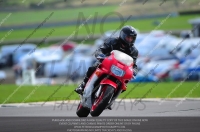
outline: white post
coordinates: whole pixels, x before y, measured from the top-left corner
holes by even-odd
[[[22,81],[23,84],[26,85],[35,85],[36,83],[35,78],[35,74],[34,69],[31,69],[27,70],[23,70]]]

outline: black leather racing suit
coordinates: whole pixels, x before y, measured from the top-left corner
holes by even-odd
[[[127,54],[132,57],[134,61],[134,65],[133,68],[135,72],[134,71],[134,75],[136,75],[138,70],[137,69],[136,60],[138,56],[138,51],[135,47],[134,44],[132,47],[124,48],[123,48],[120,40],[118,39],[120,38],[109,38],[109,40],[108,38],[102,46],[100,46],[100,47],[95,53],[95,57],[96,57],[100,54],[105,54],[103,55],[109,56],[111,51],[114,50],[118,50],[123,52]],[[89,67],[89,68],[83,81],[86,83],[90,77],[96,69],[98,66],[100,62],[98,60],[93,66]]]

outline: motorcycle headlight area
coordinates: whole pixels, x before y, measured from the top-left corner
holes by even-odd
[[[114,65],[112,65],[111,70],[111,72],[115,75],[120,77],[124,76],[124,71],[123,70],[119,68]]]

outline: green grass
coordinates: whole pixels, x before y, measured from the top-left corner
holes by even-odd
[[[37,4],[41,2],[43,0],[21,0],[17,1],[17,0],[16,1],[10,0],[6,0],[8,3],[7,7],[8,6],[16,5],[14,6],[19,8],[22,7],[29,7],[31,3]],[[43,4],[46,4],[44,5],[51,3],[55,1],[55,0],[49,0],[47,1],[45,0]],[[64,4],[64,0],[57,0],[59,2],[63,2]]]
[[[89,7],[75,8],[66,9],[56,10],[40,10],[30,11],[24,12],[26,11],[10,12],[6,12],[0,13],[0,20],[4,19],[5,18],[7,17],[7,19],[5,21],[2,25],[2,26],[17,25],[29,24],[36,23],[42,23],[53,11],[53,15],[45,22],[57,22],[62,21],[77,20],[79,16],[79,13],[83,13],[86,19],[91,15],[93,15],[90,17],[94,17],[96,11],[97,13],[98,11],[98,17],[101,17],[105,15],[110,12],[114,11],[117,7],[118,6],[114,5],[112,6],[107,6],[93,7],[87,8]],[[12,13],[8,18],[7,16],[10,14],[8,13]]]
[[[124,25],[128,24],[133,26],[143,32],[146,31],[150,31],[155,29],[160,30],[158,29],[167,30],[176,30],[191,29],[191,25],[188,22],[188,20],[194,18],[198,16],[196,15],[184,15],[186,16],[173,17],[169,17],[168,19],[164,18],[155,19],[161,22],[163,21],[163,25],[162,23],[160,26],[153,25],[152,23],[156,20],[154,19],[149,19],[141,20],[129,21]],[[76,30],[76,26],[67,26],[63,27],[58,27],[44,28],[40,28],[28,39],[39,38],[43,38],[54,28],[55,30],[51,35],[50,37],[68,36],[72,35],[73,38],[74,36],[73,34]],[[105,31],[110,30],[114,30],[118,28],[119,28],[122,23],[118,22],[106,22],[103,24],[104,23],[94,25],[91,24],[89,25],[90,31],[88,32],[85,26],[83,26],[78,30],[77,31],[78,35],[85,35],[90,34],[91,31],[92,32],[94,32],[96,34],[101,34]],[[34,30],[35,29],[32,29],[28,30],[13,30],[13,32],[5,38],[5,41],[10,40],[14,40],[19,39],[23,40],[31,34]],[[5,36],[6,35],[8,31],[7,32],[3,31],[5,32],[0,32],[0,38]],[[93,25],[94,27],[95,26],[94,31],[91,30]],[[165,23],[164,21],[166,19]]]
[[[0,101],[1,105],[6,99],[6,103],[17,103],[28,102],[49,101],[62,100],[67,97],[71,100],[78,99],[79,96],[73,91],[74,89],[77,85],[64,86],[55,85],[57,86],[39,86],[41,87],[33,86],[23,86],[18,89],[13,95],[14,96],[9,96],[19,87],[15,85],[1,85],[0,92]],[[161,83],[154,84],[156,83],[146,83],[145,85],[141,84],[133,83],[128,85],[128,87],[127,91],[121,94],[119,98],[172,98],[184,98],[187,94],[188,96],[186,97],[193,97],[195,98],[200,97],[200,86],[196,87],[193,86],[200,84],[197,82],[184,82],[182,85],[181,82],[171,82],[165,83],[161,82]]]

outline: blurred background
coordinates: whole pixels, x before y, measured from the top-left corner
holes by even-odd
[[[92,65],[95,61],[93,55],[96,49],[109,37],[117,37],[119,34],[119,29],[125,25],[131,25],[137,29],[138,35],[135,45],[139,52],[139,56],[137,61],[139,72],[135,79],[130,82],[152,82],[161,81],[165,82],[186,80],[184,81],[198,81],[200,76],[200,1],[198,0],[105,0],[101,1],[85,0],[0,0],[0,74],[1,84],[46,84],[50,85],[63,83],[64,80],[70,80],[70,83],[79,83],[83,77],[88,67]]]

